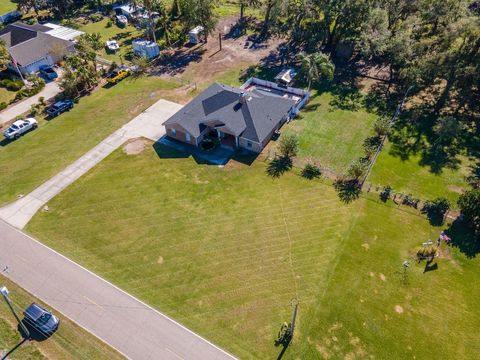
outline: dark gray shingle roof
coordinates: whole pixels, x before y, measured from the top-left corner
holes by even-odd
[[[164,124],[169,125],[178,124],[196,138],[206,126],[216,127],[225,132],[233,135],[242,137],[255,142],[262,142],[281,121],[283,117],[287,114],[296,101],[258,90],[245,93],[246,101],[242,104],[239,100],[243,90],[218,83],[214,83],[167,120]]]

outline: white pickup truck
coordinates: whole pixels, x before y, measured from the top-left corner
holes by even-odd
[[[38,124],[36,120],[33,118],[27,118],[27,119],[15,121],[10,127],[6,129],[3,133],[6,138],[11,140],[13,139],[17,139],[24,133],[32,129],[33,129],[37,128]]]

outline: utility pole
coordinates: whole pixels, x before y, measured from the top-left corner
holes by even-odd
[[[24,324],[23,324],[18,316],[14,310],[8,297],[9,292],[7,288],[4,285],[1,289],[0,287],[0,292],[5,300],[11,311],[19,324],[19,325],[23,331],[27,340],[30,336],[30,334],[28,330]]]

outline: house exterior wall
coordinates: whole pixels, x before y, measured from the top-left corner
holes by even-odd
[[[188,143],[187,138],[187,132],[182,128],[177,126],[167,125],[166,128],[166,132],[167,136],[168,136],[179,141],[193,145],[198,145],[199,142],[198,139],[193,136],[190,136],[190,140]],[[172,129],[175,129],[175,136],[173,133]]]
[[[239,139],[239,147],[253,152],[260,153],[263,149],[263,147],[261,143],[257,143],[241,137]],[[250,142],[250,147],[249,145]]]

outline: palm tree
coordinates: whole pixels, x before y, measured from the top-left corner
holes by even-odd
[[[335,68],[334,64],[330,60],[329,56],[321,52],[311,54],[307,54],[303,52],[299,54],[299,58],[301,62],[301,71],[307,79],[308,83],[308,90],[310,90],[312,82],[319,81],[323,77],[329,80],[333,79],[334,72]]]

